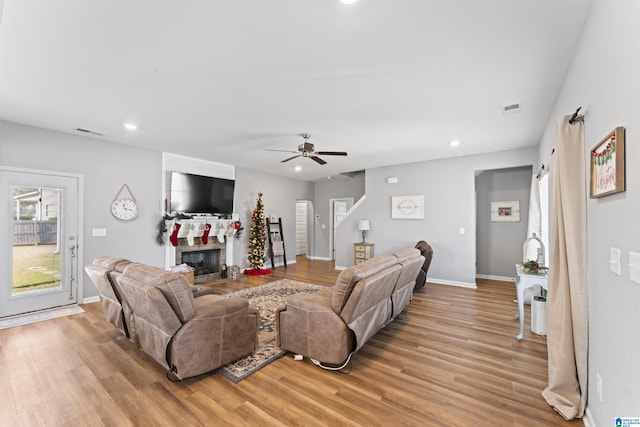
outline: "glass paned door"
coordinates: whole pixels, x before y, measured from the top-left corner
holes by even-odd
[[[78,178],[51,174],[9,171],[0,171],[0,198],[5,201],[0,213],[0,221],[2,232],[8,238],[3,238],[0,250],[0,262],[3,268],[0,274],[1,286],[0,316],[6,316],[71,304],[77,302],[76,289],[77,266],[75,262],[78,213]]]

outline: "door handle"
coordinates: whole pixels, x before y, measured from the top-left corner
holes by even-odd
[[[76,257],[75,250],[77,246],[75,244],[71,244],[70,246],[69,244],[70,256],[70,273],[69,300],[73,300],[73,292],[75,279],[74,266],[74,258]]]

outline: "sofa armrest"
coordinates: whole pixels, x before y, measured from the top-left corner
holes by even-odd
[[[175,375],[180,379],[210,371],[250,353],[256,349],[259,323],[259,311],[254,307],[250,307],[247,300],[239,297],[226,298],[216,295],[205,295],[196,299],[196,315],[187,322],[183,326],[175,335],[172,341],[170,351],[170,364],[175,367]]]
[[[354,335],[339,315],[334,312],[331,306],[331,293],[313,294],[314,295],[302,294],[292,296],[276,310],[276,318],[279,344],[283,349],[331,364],[338,364],[345,361],[354,348]]]

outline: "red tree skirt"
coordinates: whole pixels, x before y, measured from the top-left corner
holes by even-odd
[[[245,269],[244,274],[251,276],[257,276],[271,274],[272,271],[269,269],[263,269],[258,268],[254,269]]]

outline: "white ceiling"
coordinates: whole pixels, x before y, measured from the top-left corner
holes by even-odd
[[[5,0],[0,23],[0,119],[75,134],[78,127],[104,133],[92,138],[186,155],[307,180],[319,180],[335,174],[378,166],[502,150],[537,145],[576,47],[591,0],[360,0],[349,7],[336,0]],[[311,140],[319,151],[348,151],[349,157],[323,157],[329,163],[322,167],[308,158],[279,163],[290,154],[264,151],[268,149],[296,150],[303,132],[311,132]],[[504,114],[501,107],[515,103],[522,105],[518,112]],[[140,127],[135,133],[125,130],[122,123],[132,121]],[[463,142],[455,149],[448,145],[453,138]],[[293,172],[294,165],[302,165],[302,172]]]

